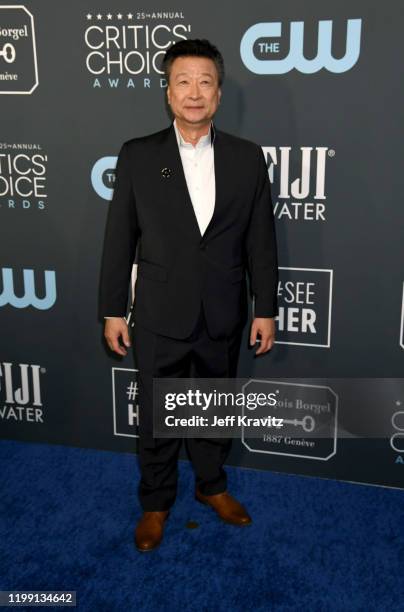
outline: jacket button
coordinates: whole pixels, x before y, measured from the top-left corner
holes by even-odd
[[[206,250],[206,245],[204,244],[202,245],[201,246],[201,250]]]

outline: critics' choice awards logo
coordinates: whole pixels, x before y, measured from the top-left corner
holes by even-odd
[[[47,196],[46,189],[48,156],[41,152],[41,146],[36,144],[18,144],[2,143],[0,147],[0,206],[9,209],[36,209],[41,210],[45,209]]]
[[[362,19],[348,19],[346,26],[346,45],[344,57],[333,58],[332,51],[336,37],[333,31],[334,22],[330,20],[322,20],[318,22],[318,28],[316,56],[310,59],[306,58],[304,54],[305,42],[305,23],[298,21],[289,22],[289,37],[282,30],[282,22],[272,22],[258,23],[247,29],[242,38],[240,46],[240,55],[245,66],[252,72],[263,75],[276,74],[284,74],[294,69],[306,74],[313,74],[324,68],[333,73],[342,73],[351,69],[357,62],[360,54],[361,32]]]
[[[274,213],[276,218],[289,221],[308,221],[321,222],[326,220],[326,206],[327,202],[326,185],[326,168],[328,159],[335,157],[335,150],[321,146],[316,147],[306,146],[301,146],[298,150],[292,151],[292,147],[284,146],[285,147],[263,146],[262,150],[267,161],[269,177],[273,186],[272,193],[276,186],[279,190],[276,201],[274,201]],[[279,185],[274,183],[275,169]]]
[[[22,309],[30,307],[40,310],[48,310],[56,303],[56,278],[55,271],[51,270],[46,270],[42,273],[37,275],[35,280],[35,271],[32,269],[26,269],[20,270],[14,275],[12,268],[1,268],[0,297],[0,307],[9,305],[15,308]]]
[[[7,362],[0,362],[0,418],[2,421],[15,422],[26,422],[43,423],[43,407],[41,395],[41,377],[47,370],[38,365],[28,364],[15,364]]]
[[[132,88],[137,86],[147,89],[156,83],[161,88],[167,86],[160,65],[166,50],[173,42],[190,37],[191,25],[186,23],[182,11],[137,11],[133,13],[117,13],[116,12],[90,13],[85,15],[84,41],[85,45],[85,65],[94,88],[117,88],[121,87]]]
[[[33,15],[22,5],[5,5],[0,7],[0,94],[31,94],[38,85],[38,74],[34,24]]]
[[[279,313],[276,318],[277,322],[276,343],[285,344],[330,348],[331,334],[332,296],[333,271],[324,269],[297,268],[279,267],[278,297]]]
[[[137,369],[112,368],[113,411],[113,417],[114,435],[125,437],[138,437],[139,412],[138,395]]]

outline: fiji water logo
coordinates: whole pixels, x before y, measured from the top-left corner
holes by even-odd
[[[5,402],[5,404],[23,406],[29,405],[38,407],[42,406],[40,377],[46,370],[39,365],[29,364],[14,364],[10,362],[0,362],[0,400]],[[3,417],[3,414],[0,410],[0,416]]]
[[[294,69],[306,74],[312,74],[324,68],[330,72],[337,73],[342,73],[351,69],[357,62],[360,54],[361,32],[362,19],[347,19],[347,26],[345,55],[337,59],[332,56],[332,32],[333,22],[329,20],[321,20],[318,24],[318,35],[317,56],[308,60],[304,55],[304,22],[290,22],[290,34],[289,51],[286,57],[280,59],[272,58],[281,52],[280,42],[272,39],[279,39],[282,34],[282,24],[278,22],[264,22],[253,25],[243,35],[240,46],[240,52],[242,61],[249,70],[257,74],[284,74]],[[256,56],[254,50],[255,45],[260,56]]]
[[[16,293],[12,268],[2,268],[2,285],[3,289],[0,295],[0,307],[8,305],[21,309],[31,306],[40,310],[46,310],[51,308],[56,302],[56,284],[55,271],[45,270],[44,275],[45,294],[42,298],[37,296],[37,290],[35,284],[34,269],[23,269],[23,286],[22,295],[16,295]]]

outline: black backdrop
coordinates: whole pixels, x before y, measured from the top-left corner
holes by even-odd
[[[327,386],[333,398],[328,415],[338,434],[328,456],[294,454],[284,442],[253,448],[243,440],[234,441],[231,462],[236,465],[396,486],[404,484],[403,285],[403,180],[401,146],[403,140],[401,72],[403,11],[397,1],[385,6],[364,1],[255,2],[151,3],[139,8],[126,1],[115,11],[106,1],[57,3],[45,0],[0,8],[0,82],[1,94],[0,179],[1,266],[0,287],[0,418],[2,438],[41,441],[128,452],[136,451],[136,375],[131,354],[123,360],[106,351],[97,310],[99,271],[107,208],[112,192],[117,151],[124,140],[162,129],[170,123],[164,98],[166,84],[158,67],[166,46],[182,38],[205,37],[218,45],[224,56],[227,75],[216,121],[219,128],[258,142],[266,155],[277,221],[280,267],[278,341],[271,353],[255,360],[247,345],[247,327],[240,360],[239,376],[280,381],[299,376],[295,392],[311,393],[310,402],[320,402],[316,389]],[[301,417],[307,410],[285,409],[285,418]]]

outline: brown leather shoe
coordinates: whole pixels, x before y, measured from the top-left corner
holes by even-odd
[[[195,499],[201,503],[208,505],[213,508],[221,519],[227,523],[238,526],[243,526],[251,524],[252,520],[243,506],[226,491],[222,493],[211,495],[203,495],[197,488],[195,494]]]
[[[161,543],[163,536],[164,524],[170,512],[168,511],[145,511],[137,524],[135,532],[135,543],[138,550],[144,552],[153,550]]]

